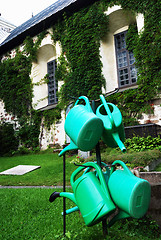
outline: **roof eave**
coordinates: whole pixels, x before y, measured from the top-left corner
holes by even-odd
[[[7,42],[3,45],[1,45],[0,50],[0,56],[1,56],[6,53],[17,47],[21,45],[27,36],[33,37],[40,33],[41,32],[50,28],[57,19],[61,17],[64,12],[75,12],[79,10],[80,8],[85,7],[95,2],[100,0],[77,0],[77,1],[71,4],[65,8],[54,14],[43,20],[31,27],[25,31],[21,33],[14,38]]]

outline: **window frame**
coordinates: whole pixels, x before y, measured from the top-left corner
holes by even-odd
[[[58,99],[57,95],[58,89],[58,83],[55,76],[56,66],[57,68],[56,59],[55,59],[53,60],[52,60],[48,62],[47,63],[47,67],[48,83],[48,105],[53,105],[58,103]]]
[[[115,50],[116,62],[117,72],[117,76],[118,84],[119,88],[126,88],[137,85],[137,70],[135,66],[135,59],[132,51],[128,51],[128,50],[126,47],[126,41],[125,39],[127,31],[128,30],[121,32],[114,35]],[[123,41],[121,42],[120,40],[120,49],[118,48],[118,44],[117,37],[123,35],[124,35],[124,43]],[[121,66],[118,65],[125,64],[127,63],[127,65],[121,67]],[[126,57],[126,61],[124,61],[125,59]],[[122,63],[119,63],[121,62],[122,60]],[[132,63],[129,62],[132,61]],[[128,79],[127,77],[128,75]],[[120,38],[121,40],[121,37]],[[119,61],[120,59],[120,62]]]

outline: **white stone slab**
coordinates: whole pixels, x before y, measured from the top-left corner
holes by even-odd
[[[23,175],[27,173],[37,169],[41,167],[40,166],[26,165],[19,165],[17,166],[12,168],[4,171],[0,173],[0,175]]]

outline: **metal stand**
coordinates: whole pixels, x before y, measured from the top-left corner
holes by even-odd
[[[65,237],[66,231],[66,200],[64,196],[63,199],[63,233]],[[65,158],[65,153],[63,156],[63,192],[67,191],[66,190],[66,173]]]
[[[101,157],[100,150],[100,146],[99,142],[98,142],[95,148],[96,150],[96,157],[97,163],[101,168]],[[102,222],[102,228],[104,237],[105,235],[106,237],[108,233],[107,228],[107,221],[105,218]],[[96,111],[96,107],[95,102],[96,101],[92,100],[92,109],[95,114]]]

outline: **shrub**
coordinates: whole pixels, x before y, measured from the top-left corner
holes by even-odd
[[[23,147],[28,148],[33,150],[34,149],[38,147],[39,145],[39,131],[40,133],[39,125],[35,124],[30,124],[26,123],[19,129],[18,136],[19,134],[20,141]]]
[[[161,140],[160,136],[156,137],[155,138],[151,136],[146,137],[142,137],[134,136],[136,137],[126,139],[125,143],[126,147],[128,150],[132,150],[138,152],[147,150],[151,150],[156,149],[161,150]]]
[[[116,152],[107,152],[101,153],[101,158],[102,162],[104,162],[110,165],[116,160],[120,160],[128,164],[127,165],[127,166],[132,168],[140,166],[141,167],[145,167],[151,163],[152,162],[156,160],[160,157],[161,157],[161,152],[158,150],[146,150],[148,151],[136,152],[130,152],[124,153],[124,154],[120,152],[121,153],[114,151]],[[89,161],[96,161],[96,159],[95,154],[86,160]]]
[[[19,142],[17,136],[16,138],[15,133],[13,127],[13,125],[12,124],[4,123],[0,125],[0,156],[2,156],[6,154],[10,154],[14,151],[17,150]]]

